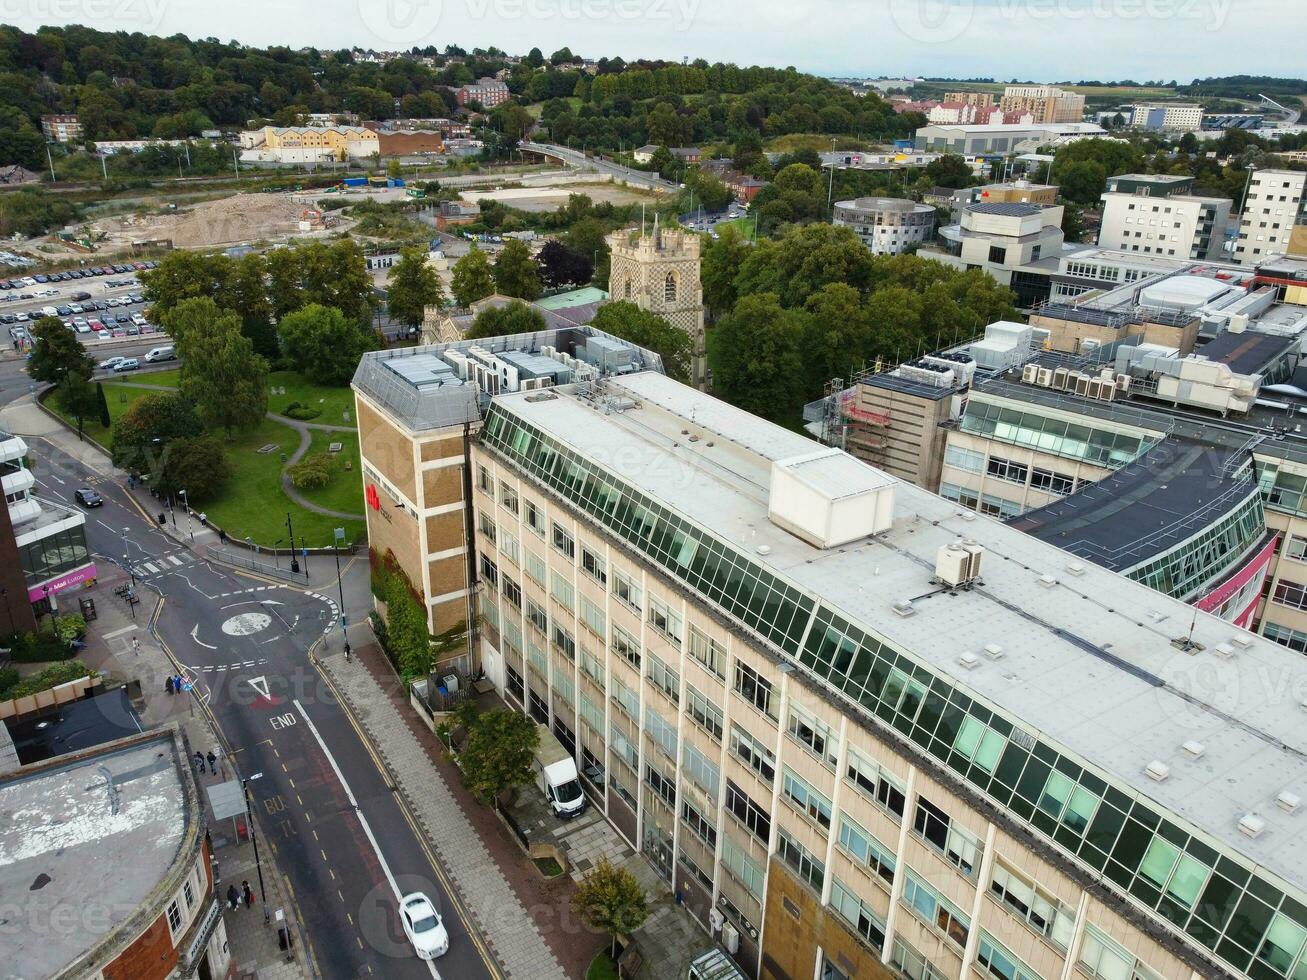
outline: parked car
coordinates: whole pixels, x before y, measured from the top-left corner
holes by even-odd
[[[139,313],[134,313],[131,318],[133,324],[139,327],[144,327],[149,323],[143,314]]]
[[[119,324],[127,324],[131,323],[131,318],[129,314],[123,313],[119,313],[113,317],[114,321]]]
[[[413,892],[400,899],[400,914],[402,927],[420,959],[429,961],[445,954],[449,947],[449,937],[440,915],[429,898],[421,892]]]
[[[74,496],[77,502],[83,506],[89,508],[102,506],[104,502],[103,499],[94,489],[83,487],[74,491]]]
[[[102,370],[110,371],[114,370],[119,363],[125,359],[123,356],[118,355],[105,359],[98,364],[98,368]]]
[[[55,307],[59,316],[64,317],[72,316],[74,312],[73,307],[66,305],[62,305]]]
[[[140,361],[136,358],[124,358],[112,368],[114,373],[120,373],[128,371],[136,370],[140,368]]]
[[[175,349],[173,345],[164,345],[153,349],[147,352],[144,359],[148,363],[162,362],[176,359]]]
[[[88,325],[92,331],[97,332],[103,331],[105,327],[104,323],[98,319],[93,318],[88,321]]]

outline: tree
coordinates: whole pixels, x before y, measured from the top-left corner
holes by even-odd
[[[539,731],[535,722],[529,717],[507,708],[497,708],[479,714],[469,723],[468,733],[458,756],[468,788],[482,803],[493,805],[506,790],[532,781],[534,752],[539,742]]]
[[[185,489],[187,502],[201,502],[215,498],[230,478],[232,469],[220,440],[210,435],[175,439],[163,452],[160,468],[151,485],[162,494],[175,494]]]
[[[101,426],[107,430],[111,428],[112,420],[102,383],[96,382],[96,389],[98,404],[98,418]]]
[[[606,857],[601,857],[595,867],[585,874],[571,900],[573,911],[594,929],[605,931],[610,937],[610,957],[614,953],[618,936],[629,936],[647,920],[649,913],[646,895],[636,878],[625,868],[613,866]]]
[[[532,47],[523,60],[525,64],[532,68],[539,68],[543,66],[544,62],[544,56],[539,47]]]
[[[289,362],[315,384],[335,386],[347,383],[357,367],[360,357],[373,346],[373,336],[357,323],[349,320],[340,310],[318,304],[311,304],[284,317],[278,326],[282,352]]]
[[[137,473],[158,473],[162,454],[167,445],[176,439],[199,436],[204,427],[193,407],[181,394],[172,392],[151,392],[134,401],[113,425],[112,446],[112,459],[115,466]]]
[[[804,362],[809,371],[806,396],[817,397],[831,378],[840,377],[847,381],[867,356],[869,333],[868,324],[861,297],[856,289],[843,283],[830,283],[808,297],[805,308],[809,315],[804,325],[803,352]]]
[[[451,290],[458,306],[464,308],[470,307],[472,303],[495,293],[495,281],[493,271],[486,253],[474,247],[455,263],[452,271]]]
[[[1060,177],[1060,190],[1063,197],[1072,202],[1083,205],[1092,205],[1099,200],[1105,186],[1108,175],[1104,166],[1099,162],[1088,160],[1072,163],[1063,170]]]
[[[175,343],[182,343],[186,338],[205,332],[213,322],[222,315],[222,311],[214,300],[207,295],[183,299],[159,315],[159,323]]]
[[[54,317],[41,317],[30,331],[34,341],[31,357],[28,363],[28,374],[33,380],[59,384],[69,375],[80,375],[84,378],[89,378],[93,370],[93,363],[74,333],[63,326],[60,320]]]
[[[662,176],[667,177],[672,171],[675,160],[667,146],[658,146],[651,156],[649,163],[649,169]]]
[[[955,154],[946,154],[926,165],[925,172],[935,186],[957,189],[971,186],[974,182],[972,169],[963,157]]]
[[[391,158],[387,164],[387,177],[393,180],[402,179],[402,166],[398,158]]]
[[[610,249],[607,243],[607,226],[597,218],[585,217],[572,223],[564,239],[567,246],[582,256],[590,257],[594,263],[591,283],[603,286],[607,286],[610,273]]]
[[[704,301],[710,313],[716,317],[730,310],[734,305],[737,297],[735,281],[740,269],[752,249],[736,227],[727,224],[719,234],[719,238],[705,242],[701,254],[701,279]]]
[[[623,300],[604,304],[598,311],[591,322],[592,326],[659,354],[663,361],[664,370],[670,377],[683,382],[689,380],[693,353],[693,339],[685,330],[675,326],[659,315],[642,309],[633,302]]]
[[[55,396],[60,407],[76,421],[79,440],[83,440],[83,433],[85,421],[98,417],[100,406],[100,395],[97,390],[98,386],[91,383],[87,375],[76,371],[69,371],[56,388]]]
[[[1063,218],[1061,226],[1066,242],[1071,243],[1077,243],[1081,241],[1084,233],[1083,210],[1079,205],[1067,202],[1064,206]]]
[[[805,379],[802,347],[805,325],[803,312],[783,309],[775,293],[764,293],[741,298],[733,311],[722,319],[716,328],[717,339],[713,370],[714,384],[724,398],[742,409],[775,421],[794,423],[803,402]]]
[[[439,305],[443,298],[443,288],[437,272],[427,261],[427,253],[421,248],[409,248],[401,251],[399,260],[390,269],[387,281],[387,304],[391,317],[411,326],[419,326],[424,319],[426,307]]]
[[[534,260],[527,245],[515,238],[505,243],[494,264],[494,280],[497,293],[529,301],[539,297],[541,290],[541,284]]]
[[[534,332],[546,329],[546,322],[540,312],[517,300],[497,306],[489,307],[478,314],[464,339],[477,339]]]
[[[254,353],[250,340],[241,333],[239,321],[234,313],[222,313],[205,330],[188,335],[176,345],[181,362],[179,393],[194,405],[200,416],[208,425],[222,428],[230,438],[235,429],[256,425],[267,413],[267,385],[268,365],[264,358]]]
[[[551,288],[557,288],[569,285],[583,285],[590,282],[594,271],[591,256],[583,254],[567,246],[557,239],[551,238],[544,245],[537,257],[540,279]]]

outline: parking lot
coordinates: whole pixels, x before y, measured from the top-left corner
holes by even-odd
[[[18,279],[0,279],[0,322],[7,330],[12,343],[20,348],[30,342],[28,326],[44,316],[56,316],[86,344],[117,338],[145,335],[156,331],[145,319],[145,302],[137,276],[139,272],[154,266],[153,261],[133,264],[86,268],[63,273],[34,275]]]

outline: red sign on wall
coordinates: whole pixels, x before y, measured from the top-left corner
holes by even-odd
[[[366,504],[372,509],[378,511],[380,510],[380,499],[375,485],[367,485],[365,493]]]

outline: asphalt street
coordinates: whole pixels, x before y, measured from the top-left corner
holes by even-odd
[[[39,492],[73,506],[72,491],[87,484],[103,495],[105,505],[88,511],[87,537],[103,582],[136,575],[141,595],[153,589],[164,598],[156,631],[222,730],[227,746],[223,754],[248,783],[266,843],[287,877],[322,976],[328,980],[363,978],[487,978],[499,976],[445,885],[442,876],[370,748],[309,657],[318,642],[340,643],[336,591],[322,595],[244,575],[197,557],[145,517],[119,485],[95,474],[50,444],[33,446]],[[451,939],[450,951],[432,965],[417,959],[399,925],[396,898],[411,891],[424,891],[440,908]],[[354,592],[362,609],[347,608],[352,623],[366,614],[366,566],[353,569],[363,582]],[[0,365],[0,400],[13,398],[11,364]],[[136,615],[146,617],[154,602],[143,601]]]

